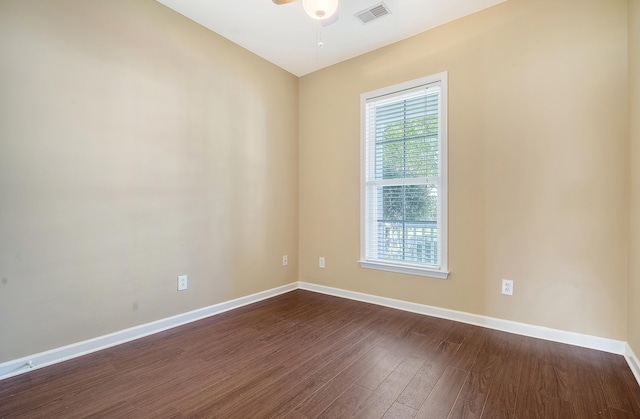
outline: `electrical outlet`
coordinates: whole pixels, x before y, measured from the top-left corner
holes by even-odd
[[[502,282],[502,294],[512,296],[513,294],[513,289],[514,285],[512,280],[503,279]]]
[[[287,266],[288,264],[288,255],[284,255],[282,258],[282,264],[283,266]]]
[[[187,288],[187,279],[188,279],[187,275],[180,275],[182,276],[178,276],[178,291],[186,290]]]
[[[325,259],[324,257],[320,257],[319,260],[319,268],[325,268]]]

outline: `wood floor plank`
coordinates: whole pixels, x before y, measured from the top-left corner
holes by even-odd
[[[495,376],[496,370],[500,361],[500,357],[482,352],[477,357],[470,371],[469,378],[465,383],[451,413],[451,418],[481,418],[491,385]]]
[[[640,387],[622,356],[516,335],[306,291],[298,290],[82,357],[0,381],[0,418],[107,418],[118,417],[145,418],[185,418],[190,417],[314,419],[320,417],[409,418],[413,417],[512,418],[640,418]]]
[[[451,365],[458,369],[466,371],[470,371],[480,351],[484,345],[485,335],[481,330],[474,326],[458,323],[450,330],[452,331],[443,339],[448,342],[458,343],[460,345],[454,358]]]
[[[29,417],[85,417],[103,410],[109,410],[117,400],[126,400],[128,395],[140,389],[141,383],[130,375],[119,375],[113,377],[108,381],[84,382],[82,386],[75,386],[70,390],[62,391],[54,389],[56,396],[41,404],[35,405],[23,412]]]
[[[86,415],[81,416],[88,419],[109,418],[135,417],[139,415],[137,411],[128,401],[125,400],[106,407],[100,410],[94,411],[93,413]]]
[[[409,407],[396,402],[387,411],[382,418],[385,419],[409,419],[414,418],[417,413],[416,410]]]
[[[323,349],[319,352],[313,351],[299,351],[293,356],[284,357],[277,365],[271,366],[269,361],[273,356],[263,360],[261,364],[256,365],[257,371],[242,371],[242,375],[248,373],[248,377],[238,383],[235,376],[231,375],[223,382],[202,391],[187,402],[186,413],[203,416],[216,414],[224,418],[224,413],[234,411],[238,409],[256,409],[257,399],[253,405],[245,405],[246,397],[255,398],[263,391],[268,391],[273,385],[284,377],[288,377],[294,380],[289,383],[294,390],[293,384],[297,384],[303,379],[350,348],[359,348],[358,344],[363,341],[363,345],[374,345],[377,337],[374,333],[375,327],[371,328],[365,326],[385,321],[373,318],[368,322],[361,323],[356,329],[347,328],[342,330],[349,333],[345,335],[336,333],[326,346],[318,346]],[[271,404],[274,400],[266,400],[266,404]],[[288,355],[285,351],[282,355]]]
[[[420,408],[429,395],[440,377],[441,374],[437,376],[418,372],[399,396],[397,401],[409,407],[416,409]]]
[[[16,392],[25,391],[21,395],[31,398],[32,403],[37,403],[37,397],[47,397],[47,390],[54,388],[60,391],[71,389],[78,384],[78,377],[83,380],[91,380],[92,375],[97,380],[113,371],[113,367],[109,363],[109,358],[105,351],[101,351],[67,362],[59,363],[46,368],[39,369],[0,382],[0,409],[4,406],[7,398],[15,398]]]
[[[181,394],[179,403],[186,405],[185,410],[195,409],[202,404],[212,404],[234,392],[238,392],[245,387],[251,387],[256,383],[267,383],[288,372],[286,363],[304,362],[315,355],[307,350],[313,346],[317,350],[327,350],[334,347],[340,347],[343,341],[348,341],[353,334],[376,320],[364,312],[360,313],[355,310],[346,322],[342,316],[337,320],[328,320],[324,329],[309,328],[300,330],[275,344],[253,346],[249,341],[246,348],[240,348],[240,342],[234,340],[228,343],[232,349],[217,359],[209,361],[206,366],[200,367],[189,382],[178,381],[168,374],[170,380],[160,388],[154,388],[156,382],[146,391],[129,399],[136,407],[147,410],[158,409],[162,400],[157,398],[156,394]],[[238,376],[246,378],[239,380]]]
[[[419,409],[427,398],[445,370],[453,359],[459,347],[459,344],[441,341],[434,352],[430,354],[418,373],[411,380],[398,398],[398,402],[415,409]]]
[[[291,410],[280,419],[311,419],[310,417],[296,410]]]
[[[542,361],[532,354],[521,355],[523,356],[521,375],[516,400],[515,417],[526,417],[534,419],[543,419],[546,411],[545,402],[545,397],[543,385],[543,380]]]
[[[351,417],[353,413],[359,405],[371,395],[373,391],[355,384],[346,391],[328,406],[318,417],[324,419],[339,419]]]
[[[382,358],[375,367],[371,369],[357,380],[356,384],[365,388],[375,391],[379,386],[398,366],[403,361],[403,356],[392,351],[388,351]]]
[[[518,386],[520,382],[522,366],[521,358],[526,352],[523,346],[521,337],[510,335],[502,332],[488,331],[492,338],[485,341],[483,350],[500,357],[500,363],[496,369],[495,376],[492,382],[482,415],[483,418],[501,418],[503,419],[515,417],[515,412],[516,398],[518,394]]]
[[[442,371],[453,361],[460,346],[459,344],[453,343],[446,341],[441,341],[436,350],[429,358],[422,367],[420,372],[427,374],[431,374],[438,377]]]
[[[88,388],[94,388],[102,384],[105,376],[112,377],[118,385],[122,384],[121,377],[117,375],[118,371],[107,363],[100,363],[95,365],[89,366],[83,371],[77,371],[73,374],[66,375],[52,375],[51,381],[45,381],[22,389],[18,389],[13,396],[4,398],[0,404],[0,417],[6,416],[9,412],[20,415],[34,415],[39,414],[43,415],[47,412],[64,408],[70,404],[73,396],[83,392]],[[126,383],[135,384],[135,380],[127,376]],[[9,384],[13,380],[8,380]]]
[[[387,410],[391,407],[397,398],[412,379],[424,363],[424,359],[409,356],[402,360],[402,361],[392,373],[388,375],[367,400],[362,403],[354,413],[353,416],[360,418],[378,418],[384,415]]]
[[[298,368],[265,389],[250,402],[245,404],[242,409],[236,409],[233,411],[242,414],[246,417],[255,417],[260,414],[266,417],[279,417],[288,411],[293,409],[333,379],[343,371],[374,349],[381,336],[372,333],[360,341],[338,353],[327,353],[326,358],[318,357],[314,358],[310,368]]]
[[[598,370],[598,377],[600,381],[605,399],[608,407],[631,413],[640,419],[640,391],[632,373],[629,369],[623,356],[619,355],[610,354],[599,352],[601,366]]]
[[[403,312],[399,312],[390,317],[388,333],[380,343],[380,346],[392,348],[396,348],[398,344],[398,341],[411,334],[415,324],[415,318],[413,318],[412,313]]]
[[[329,405],[350,387],[362,376],[370,370],[374,369],[380,364],[381,360],[389,351],[389,349],[380,347],[376,347],[342,372],[328,383],[294,409],[308,418],[315,418]]]
[[[570,419],[577,418],[574,407],[573,403],[553,397],[549,397],[545,403],[545,408],[544,417],[548,419]]]
[[[220,360],[221,356],[239,348],[249,350],[247,343],[251,342],[256,344],[273,342],[274,336],[278,339],[284,339],[290,334],[300,329],[308,329],[323,323],[330,319],[336,322],[343,322],[343,319],[336,315],[348,309],[344,307],[337,307],[333,308],[324,304],[315,304],[296,308],[293,311],[300,314],[297,318],[279,314],[277,318],[270,320],[262,318],[257,322],[241,327],[236,325],[236,331],[226,335],[224,339],[213,341],[208,345],[198,345],[196,341],[189,350],[196,356],[208,361]],[[230,346],[228,342],[236,342],[235,346]]]
[[[444,340],[451,330],[457,323],[453,321],[429,316],[422,316],[424,317],[414,322],[410,332],[425,336],[437,342]]]
[[[450,413],[467,378],[469,373],[465,371],[449,367],[444,372],[429,395],[429,396],[416,415],[416,418],[427,418],[431,419],[448,418]]]
[[[567,375],[567,385],[569,389],[565,398],[573,403],[575,412],[578,418],[610,418],[607,403],[599,380],[598,371],[602,367],[599,363],[599,357],[596,351],[583,350],[583,348],[570,346],[566,346],[564,350],[571,361],[566,365]]]
[[[611,419],[638,419],[638,416],[632,413],[625,411],[620,410],[615,408],[612,408],[608,410]]]

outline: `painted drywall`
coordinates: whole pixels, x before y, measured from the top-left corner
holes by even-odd
[[[596,1],[513,0],[434,29],[420,35],[301,78],[299,86],[300,138],[300,277],[301,281],[624,341],[627,333],[627,242],[628,238],[627,117],[627,0]],[[361,93],[443,71],[449,71],[449,279],[443,280],[364,269],[358,266],[360,238],[360,155],[359,98]],[[500,295],[501,278],[514,279],[514,297]],[[318,256],[326,257],[326,269],[318,269]]]
[[[296,281],[298,273],[298,105],[297,78],[152,0],[59,1],[7,0],[0,2],[0,272],[0,362],[69,344]],[[188,291],[176,292],[177,275],[188,274]],[[282,267],[281,256],[289,255],[289,267]]]
[[[628,342],[636,355],[640,357],[640,0],[629,0],[629,42],[628,46],[629,56],[629,123],[630,145],[630,180],[631,184],[630,193],[630,232],[629,265]]]

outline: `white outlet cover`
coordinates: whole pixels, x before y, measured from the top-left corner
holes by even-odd
[[[180,275],[182,276],[178,276],[178,291],[186,290],[187,288],[187,284],[188,276],[186,275]]]
[[[319,260],[319,267],[321,268],[325,268],[325,259],[324,257],[320,257]]]
[[[502,294],[512,296],[513,294],[513,289],[514,285],[512,280],[503,279],[502,282]]]

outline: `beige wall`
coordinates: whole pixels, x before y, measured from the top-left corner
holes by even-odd
[[[614,339],[627,339],[627,105],[627,1],[571,0],[513,0],[398,43],[301,78],[300,85],[300,280],[319,284]],[[449,71],[449,242],[450,278],[442,280],[363,269],[359,268],[359,95],[364,92],[442,71]],[[499,293],[501,278],[515,280],[515,295],[510,298]],[[326,256],[326,269],[318,269],[318,256]]]
[[[629,297],[628,328],[628,341],[636,355],[640,357],[640,211],[640,0],[629,0],[629,20],[628,24],[629,30],[629,81],[630,85],[629,110],[631,158],[630,234],[629,265]]]
[[[59,1],[7,0],[0,2],[0,317],[0,362],[101,335],[296,281],[298,272],[298,105],[297,78],[151,0]],[[189,274],[189,290],[176,292],[176,275]],[[289,267],[281,267],[281,255],[289,254]]]

